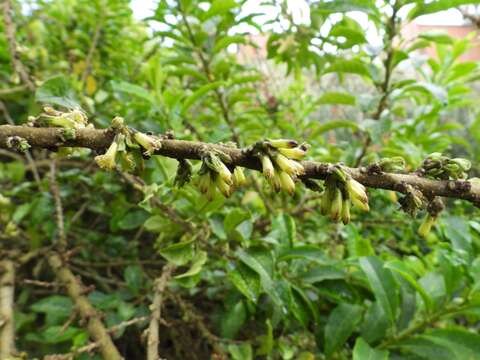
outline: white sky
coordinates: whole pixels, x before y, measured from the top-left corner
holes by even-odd
[[[420,17],[415,20],[418,24],[427,25],[443,25],[458,26],[464,23],[461,13],[455,9],[445,11]],[[267,15],[257,17],[258,22],[263,22],[275,17],[279,10],[271,6],[259,6],[259,0],[248,0],[243,7],[243,12],[246,14],[257,12],[264,13]],[[305,0],[286,0],[289,9],[295,22],[309,24],[309,8]],[[131,6],[134,12],[134,16],[139,19],[142,19],[152,15],[157,3],[157,0],[131,0]],[[366,29],[367,38],[370,44],[374,46],[381,44],[381,40],[373,26],[370,26],[366,14],[359,12],[351,12],[350,15]],[[239,28],[238,32],[250,32],[257,33],[256,29],[247,26],[246,28]],[[406,6],[401,12],[400,16],[406,16],[409,10]],[[151,24],[152,28],[160,30],[157,24]],[[329,31],[327,27],[321,30]]]

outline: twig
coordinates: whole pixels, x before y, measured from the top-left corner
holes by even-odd
[[[101,321],[101,316],[93,306],[85,295],[86,291],[83,285],[78,278],[74,275],[61,258],[56,252],[52,252],[48,257],[48,261],[54,272],[58,280],[66,289],[69,296],[74,303],[77,311],[86,323],[86,328],[91,337],[97,342],[100,352],[105,359],[114,360],[119,360],[123,359],[114,344],[109,334]]]
[[[34,179],[37,184],[38,188],[41,189],[41,181],[36,164],[29,150],[25,150],[25,156],[29,165],[30,165]],[[8,124],[12,125],[16,125],[15,124],[7,108],[4,103],[0,100],[0,107]]]
[[[10,0],[3,0],[3,15],[4,19],[5,33],[7,41],[13,69],[18,75],[22,81],[28,88],[31,92],[35,91],[35,86],[31,79],[26,69],[20,60],[20,58],[17,50],[17,46],[15,38],[16,28],[11,15],[12,9]]]
[[[82,85],[86,83],[85,82],[87,78],[91,71],[93,56],[98,45],[103,24],[103,21],[99,20],[98,19],[97,23],[92,41],[91,45],[89,49],[85,63],[85,68],[81,78],[81,81]]]
[[[158,349],[159,343],[159,325],[161,318],[161,312],[164,296],[164,291],[166,287],[174,269],[174,265],[166,264],[160,277],[155,280],[154,289],[154,298],[151,307],[151,311],[152,311],[148,330],[147,351],[147,360],[160,360]]]
[[[76,356],[86,352],[90,352],[94,350],[100,345],[97,341],[92,343],[88,344],[77,349],[67,354],[58,354],[48,355],[43,358],[45,360],[72,360]],[[147,316],[142,316],[144,317],[139,317],[123,322],[112,327],[108,329],[108,333],[113,334],[118,331],[135,324],[149,320]]]
[[[56,219],[58,235],[58,244],[59,248],[63,250],[66,249],[66,240],[64,226],[64,221],[63,208],[59,189],[58,184],[56,180],[56,161],[53,159],[50,164],[50,189],[54,199],[55,205],[56,215]]]
[[[15,352],[15,334],[14,311],[14,291],[15,269],[14,264],[12,260],[3,260],[0,264],[0,342],[0,360],[8,359],[14,356]]]

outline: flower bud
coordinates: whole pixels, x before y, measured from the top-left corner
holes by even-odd
[[[352,178],[349,178],[346,183],[346,188],[353,204],[357,206],[366,211],[370,210],[369,209],[368,203],[368,199],[365,187],[360,183]]]
[[[272,140],[268,139],[268,144],[275,148],[294,148],[298,146],[298,145],[297,141],[288,139],[278,139]]]
[[[333,198],[331,204],[330,213],[330,217],[333,221],[337,222],[341,220],[340,219],[342,214],[342,203],[343,205],[341,190],[337,187],[335,187]]]
[[[294,147],[296,148],[279,148],[278,150],[281,154],[290,159],[300,160],[305,156],[306,152],[306,151],[299,147]]]
[[[435,217],[429,214],[427,214],[423,221],[418,230],[418,234],[422,237],[424,238],[427,237],[430,232],[432,227],[435,223],[437,219],[437,217]]]
[[[282,188],[282,182],[278,171],[273,172],[273,176],[269,181],[275,192],[279,192]]]
[[[351,204],[349,199],[343,199],[342,207],[342,211],[341,215],[343,224],[346,225],[350,222],[350,210]]]
[[[262,155],[261,158],[262,168],[264,176],[268,179],[272,179],[274,176],[275,171],[274,170],[273,164],[270,158],[266,155]]]
[[[274,161],[277,166],[283,171],[290,175],[297,175],[297,173],[298,169],[293,160],[290,160],[281,154],[276,154],[274,158]]]
[[[223,180],[224,181],[229,184],[232,184],[233,180],[232,179],[232,174],[226,165],[215,155],[211,154],[205,158],[205,162],[208,167],[214,171],[219,174],[219,175]]]
[[[462,170],[462,171],[466,171],[470,170],[471,166],[471,162],[469,160],[461,158],[455,158],[451,160],[451,161],[458,165]]]
[[[115,160],[119,145],[118,145],[116,138],[111,144],[107,150],[105,154],[96,156],[95,160],[98,166],[103,169],[111,170],[115,169]]]
[[[236,188],[242,186],[246,184],[246,178],[243,170],[241,167],[237,166],[238,167],[235,167],[233,174],[233,182]]]
[[[161,141],[158,139],[152,136],[136,131],[134,134],[134,138],[137,143],[145,150],[144,153],[145,156],[151,156],[155,151],[160,149],[161,147]]]
[[[333,198],[334,192],[335,187],[329,184],[327,184],[324,192],[321,199],[320,208],[321,214],[325,216],[330,213],[331,206]]]
[[[229,197],[231,195],[232,191],[231,184],[230,186],[227,182],[226,183],[222,177],[217,175],[216,177],[215,175],[215,183],[218,189],[225,197]]]
[[[295,184],[293,180],[290,175],[283,171],[279,171],[281,172],[278,172],[281,184],[281,188],[285,191],[289,193],[291,196],[295,191]]]

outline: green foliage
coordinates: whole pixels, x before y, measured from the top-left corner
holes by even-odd
[[[17,154],[1,151],[0,176],[0,203],[0,252],[16,259],[26,254],[33,255],[18,266],[15,314],[18,350],[27,352],[29,358],[74,351],[91,342],[87,331],[71,300],[57,283],[43,256],[58,236],[54,199],[50,192],[50,156],[55,158],[67,238],[69,267],[91,290],[88,296],[108,328],[150,314],[155,282],[168,262],[176,267],[165,291],[161,328],[160,356],[170,359],[209,359],[221,352],[231,359],[477,359],[479,354],[480,288],[480,223],[475,220],[473,205],[448,199],[446,210],[435,214],[430,233],[416,234],[422,217],[433,216],[424,199],[410,198],[414,205],[406,215],[397,204],[399,195],[391,191],[368,190],[370,212],[360,212],[353,206],[345,226],[321,216],[322,202],[318,193],[305,188],[300,182],[276,184],[290,193],[276,192],[275,180],[265,181],[261,172],[245,172],[245,186],[210,194],[211,202],[196,188],[201,188],[199,175],[180,187],[174,186],[178,161],[150,154],[159,145],[128,128],[115,141],[113,165],[107,156],[72,148],[69,155],[30,149],[36,167]],[[26,90],[12,67],[4,25],[0,25],[0,98],[6,109],[0,120],[26,123],[47,104],[61,110],[63,122],[81,108],[95,127],[108,127],[116,115],[143,134],[173,131],[176,139],[221,143],[236,142],[240,148],[262,139],[292,138],[310,145],[306,158],[348,166],[371,165],[397,172],[421,170],[432,179],[452,179],[479,176],[478,62],[463,60],[474,38],[454,39],[443,33],[425,32],[407,41],[400,34],[401,18],[391,19],[392,14],[407,12],[409,19],[468,3],[464,1],[394,2],[360,0],[309,1],[310,23],[295,20],[285,1],[266,1],[250,14],[245,0],[159,0],[150,18],[141,21],[134,18],[128,0],[34,0],[28,10],[13,2],[20,60],[38,85],[34,95]],[[146,358],[142,334],[149,322],[141,321],[111,334],[126,359]],[[193,173],[221,178],[230,187],[237,176],[216,153],[203,156],[202,162],[192,162]],[[301,175],[299,169],[282,168],[276,156],[289,148],[264,141],[259,153],[269,159],[276,174]],[[348,179],[336,177],[323,185],[349,206],[355,192],[348,190]],[[341,207],[332,197],[327,214],[338,221]],[[370,31],[384,37],[380,47],[371,45]],[[369,19],[370,30],[366,30],[353,11]],[[106,169],[118,165],[122,171],[110,172],[97,168],[95,158]],[[427,47],[437,51],[430,59],[423,54]],[[248,33],[260,30],[260,41]],[[275,14],[267,21],[262,13]]]

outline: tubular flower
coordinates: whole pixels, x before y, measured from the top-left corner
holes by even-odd
[[[353,204],[365,211],[369,210],[368,202],[368,198],[365,187],[360,183],[352,178],[348,178],[346,182],[346,188]]]
[[[153,136],[148,135],[138,131],[134,133],[134,140],[145,150],[144,153],[145,156],[151,156],[155,151],[160,149],[161,147],[161,141]]]
[[[234,170],[233,173],[233,183],[235,187],[239,187],[245,185],[246,183],[246,178],[244,172],[242,168],[237,166]]]
[[[271,161],[269,156],[265,155],[262,155],[261,158],[262,168],[264,176],[268,179],[272,179],[274,176],[275,171],[273,165],[272,161]]]
[[[298,142],[294,140],[288,139],[276,139],[274,140],[267,140],[269,145],[275,148],[294,148],[298,146]]]
[[[304,173],[304,170],[303,166],[299,163],[293,160],[288,159],[288,158],[281,154],[277,154],[276,156],[275,154],[274,160],[275,164],[282,170],[288,174],[292,176],[295,176],[300,175]]]
[[[423,221],[418,230],[418,234],[423,238],[427,237],[430,232],[432,227],[435,223],[437,219],[437,217],[430,214],[427,214]]]
[[[345,199],[344,197],[342,204],[342,210],[341,215],[343,224],[346,225],[350,222],[350,210],[351,204],[349,199]]]
[[[278,171],[278,176],[280,180],[281,188],[287,192],[291,195],[295,192],[295,184],[291,176],[287,173],[283,171]]]
[[[337,187],[335,187],[331,204],[330,213],[330,217],[332,220],[336,222],[340,221],[340,220],[342,213],[342,195],[340,189]]]
[[[207,166],[221,177],[223,181],[230,185],[231,184],[233,183],[232,177],[232,173],[231,172],[225,164],[215,155],[210,154],[210,155],[205,157],[205,163]]]
[[[218,189],[225,197],[229,197],[231,195],[232,191],[231,185],[227,183],[221,176],[217,175],[215,177],[215,183]]]
[[[119,145],[117,141],[117,139],[115,139],[111,144],[107,150],[105,154],[96,156],[95,160],[98,166],[103,169],[111,170],[115,169],[116,163],[115,164],[115,159],[117,154]]]
[[[293,148],[279,148],[278,151],[283,155],[288,158],[297,160],[301,160],[306,154],[306,149],[300,147],[297,147]]]

